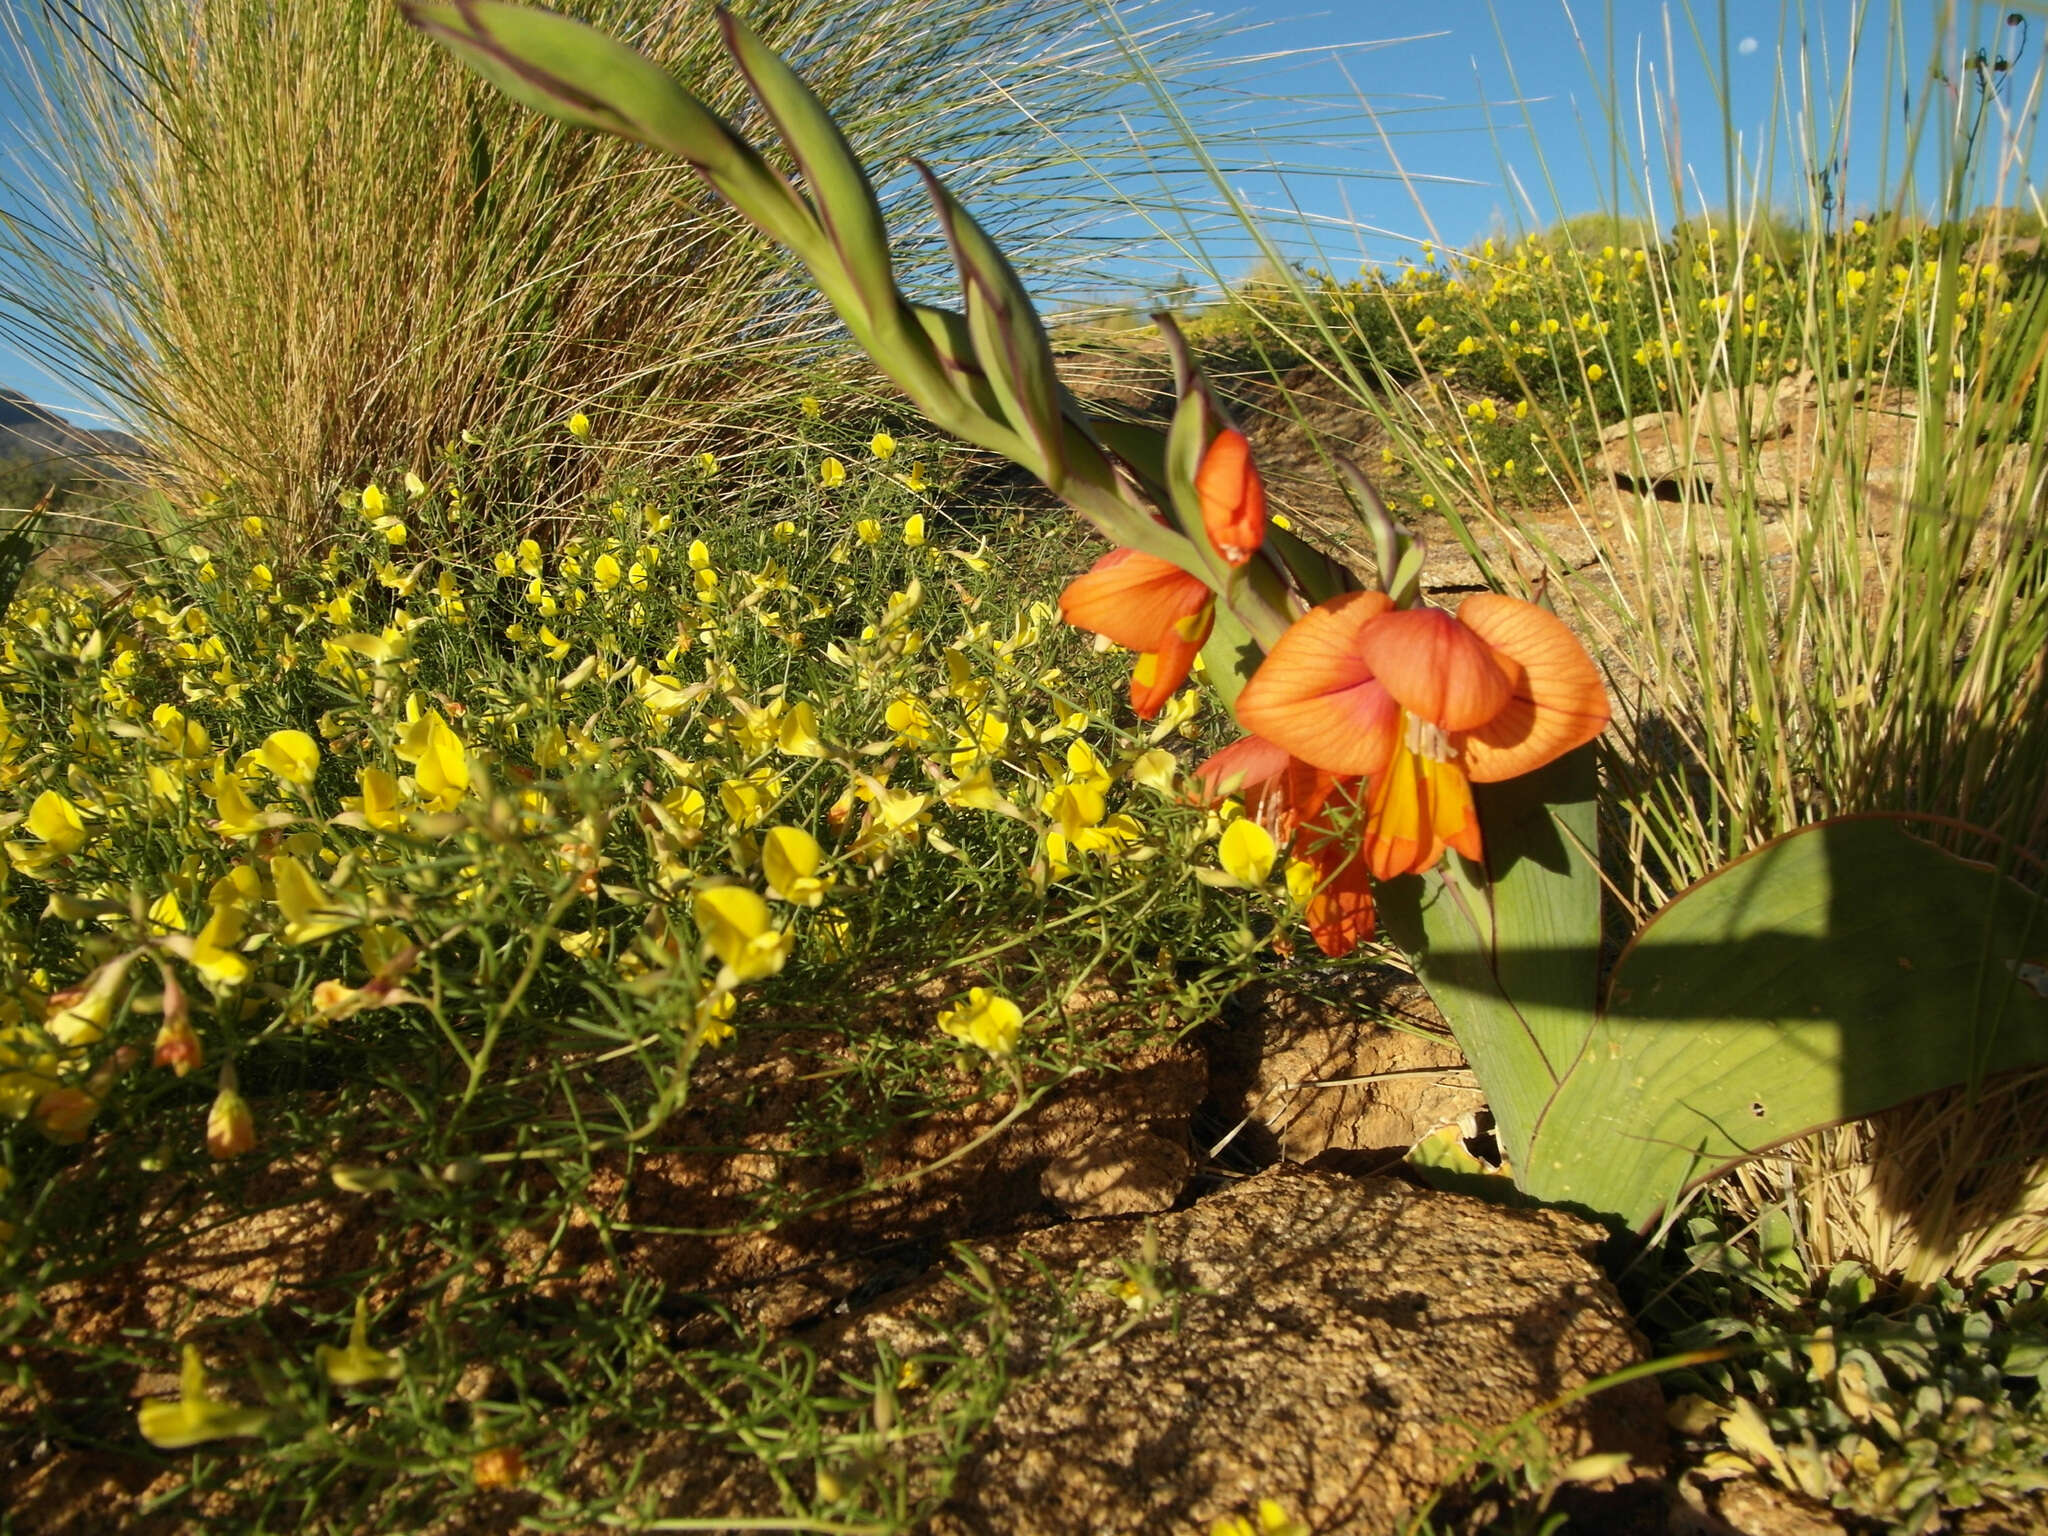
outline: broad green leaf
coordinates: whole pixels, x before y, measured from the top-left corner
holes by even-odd
[[[1264,652],[1241,622],[1227,609],[1219,605],[1209,639],[1205,642],[1201,654],[1204,665],[1204,680],[1234,717],[1237,698],[1264,658]]]
[[[1341,563],[1312,546],[1290,531],[1269,523],[1266,533],[1266,543],[1299,585],[1302,595],[1312,606],[1346,592],[1359,589],[1358,579]]]
[[[1057,494],[1065,477],[1064,432],[1058,384],[1049,342],[1031,299],[1006,257],[932,171],[921,163],[917,164],[937,213],[961,279],[969,329],[985,372],[1015,430],[1038,448],[1043,463],[1033,468]]]
[[[1595,761],[1588,745],[1521,779],[1474,787],[1485,853],[1484,869],[1452,854],[1440,872],[1393,881],[1380,888],[1380,911],[1385,928],[1407,954],[1487,1092],[1499,1142],[1516,1171],[1524,1166],[1539,1118],[1586,1041],[1596,1003],[1601,881],[1591,861],[1596,844]]]
[[[919,304],[910,306],[910,312],[954,394],[1010,446],[998,450],[1014,457],[1015,435],[1005,422],[1003,408],[977,355],[965,316],[956,312]]]
[[[1098,438],[1125,463],[1149,494],[1161,500],[1166,496],[1165,438],[1157,429],[1144,424],[1097,417],[1090,424]]]
[[[900,306],[880,204],[836,122],[806,85],[752,29],[722,7],[717,17],[729,52],[795,158],[810,193],[816,213],[865,309],[870,327],[886,323]]]
[[[2048,904],[1989,867],[1956,857],[1913,835],[1905,819],[1875,815],[1817,824],[1777,839],[1688,890],[1651,921],[1621,958],[1610,981],[1608,1007],[1538,1125],[1519,1180],[1532,1194],[1642,1226],[1681,1191],[1727,1166],[1785,1139],[1995,1072],[2048,1061]]]

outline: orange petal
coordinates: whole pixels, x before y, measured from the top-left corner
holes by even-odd
[[[1340,780],[1253,734],[1214,754],[1195,770],[1210,801],[1239,796],[1251,818],[1269,829],[1283,847],[1290,842],[1297,830],[1317,815]]]
[[[1432,823],[1435,834],[1442,842],[1475,863],[1482,862],[1483,850],[1478,819],[1468,777],[1457,765],[1447,764],[1432,764],[1431,777],[1435,793],[1432,805]]]
[[[1328,863],[1311,857],[1323,881],[1309,902],[1305,917],[1312,936],[1323,953],[1333,958],[1342,957],[1373,935],[1375,927],[1374,901],[1366,860],[1353,849]]]
[[[1116,644],[1140,653],[1159,651],[1173,634],[1174,626],[1197,615],[1212,595],[1204,582],[1167,561],[1129,549],[1117,549],[1104,556],[1085,574],[1069,584],[1060,597],[1062,616],[1073,625],[1104,636]]]
[[[1214,611],[1207,587],[1202,588],[1203,604],[1194,617],[1170,623],[1163,639],[1152,649],[1140,653],[1132,675],[1131,698],[1134,711],[1143,719],[1152,718],[1184,682],[1213,625]]]
[[[1247,563],[1263,542],[1266,521],[1264,487],[1253,462],[1247,438],[1235,429],[1225,429],[1211,442],[1196,471],[1194,483],[1207,537],[1220,556],[1233,567]]]
[[[1440,609],[1423,607],[1388,612],[1365,628],[1359,636],[1359,654],[1395,700],[1413,714],[1445,731],[1466,731],[1484,724],[1500,712],[1510,698],[1510,685],[1482,638]]]
[[[1385,593],[1361,592],[1341,595],[1305,613],[1281,636],[1238,698],[1237,713],[1241,724],[1310,764],[1339,775],[1375,774],[1385,766],[1401,729],[1399,708],[1359,655],[1359,633],[1392,607]]]
[[[1416,754],[1402,741],[1383,776],[1374,783],[1365,836],[1365,860],[1375,879],[1386,880],[1436,867],[1449,846],[1476,860],[1483,851],[1469,781],[1457,765]]]
[[[1610,710],[1600,671],[1581,643],[1557,616],[1532,604],[1497,594],[1476,594],[1460,605],[1458,621],[1490,646],[1512,689],[1508,703],[1498,714],[1457,741],[1466,773],[1474,782],[1495,782],[1533,771],[1598,736],[1609,722]]]
[[[1292,759],[1285,750],[1257,735],[1249,734],[1209,757],[1195,769],[1194,776],[1202,787],[1206,799],[1212,803],[1231,796],[1242,796],[1259,791],[1285,770]]]

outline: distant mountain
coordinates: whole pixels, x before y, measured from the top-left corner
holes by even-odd
[[[44,465],[54,460],[74,466],[77,473],[122,476],[124,462],[144,455],[143,444],[130,434],[116,430],[79,427],[15,390],[0,388],[0,461],[28,461]]]

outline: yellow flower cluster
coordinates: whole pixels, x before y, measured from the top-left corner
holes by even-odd
[[[1050,602],[1020,603],[980,549],[946,547],[923,514],[858,520],[848,539],[789,520],[697,534],[676,511],[625,499],[592,530],[545,547],[536,536],[487,545],[482,567],[432,553],[398,570],[393,525],[425,552],[456,549],[464,498],[412,475],[351,496],[343,534],[313,563],[280,575],[267,561],[261,525],[117,593],[89,584],[31,585],[0,625],[0,1113],[62,1141],[85,1137],[135,1059],[185,1074],[214,1057],[228,1070],[202,1139],[214,1157],[239,1156],[260,1142],[253,1106],[231,1087],[234,1054],[281,1031],[374,1028],[386,1009],[492,1008],[490,993],[455,1002],[441,951],[454,935],[517,932],[546,921],[549,959],[602,987],[684,998],[690,1038],[707,1047],[732,1034],[747,991],[768,984],[809,945],[827,962],[853,944],[869,894],[898,867],[1002,868],[1036,900],[1064,881],[1155,879],[1194,848],[1169,741],[1196,733],[1200,696],[1184,692],[1137,742],[1117,734],[1114,667],[1088,691],[1046,650],[1054,640],[1086,659]],[[1019,1046],[1004,1005],[972,1002],[946,1028],[996,1058]],[[67,926],[68,961],[34,933],[46,910]]]

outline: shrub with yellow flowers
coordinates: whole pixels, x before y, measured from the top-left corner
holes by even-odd
[[[1,939],[11,957],[0,1012],[0,1109],[19,1130],[53,1146],[104,1134],[153,1147],[171,1164],[291,1150],[268,1084],[314,1072],[350,1098],[433,1060],[460,1088],[410,1140],[435,1157],[471,1149],[515,1111],[583,1140],[526,1074],[544,1039],[567,1075],[608,1051],[640,1051],[666,1094],[612,1128],[625,1137],[681,1099],[694,1060],[758,1018],[757,1001],[877,962],[945,970],[975,930],[1014,936],[1093,910],[1069,938],[978,966],[954,988],[1016,1013],[1002,1032],[970,1031],[1000,1080],[1014,1057],[1056,1075],[1097,1049],[1063,1009],[1079,976],[1139,955],[1169,989],[1189,964],[1241,964],[1243,911],[1174,871],[1214,865],[1215,813],[1194,805],[1182,770],[1214,722],[1185,688],[1134,731],[1115,725],[1118,668],[1027,593],[1051,590],[1061,551],[1026,520],[984,518],[971,527],[880,471],[818,488],[799,444],[781,469],[742,480],[687,471],[666,495],[622,494],[566,538],[494,537],[466,509],[457,471],[437,485],[415,473],[371,482],[350,495],[348,528],[316,562],[285,570],[251,531],[218,515],[184,552],[113,590],[88,580],[30,584],[0,628]],[[953,1053],[935,1024],[911,1048],[938,1071]],[[895,466],[909,447],[878,438],[867,462]],[[1291,913],[1279,888],[1262,897],[1270,921]]]

